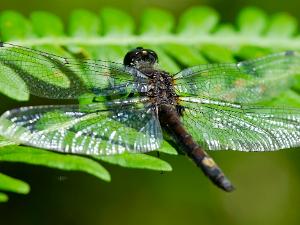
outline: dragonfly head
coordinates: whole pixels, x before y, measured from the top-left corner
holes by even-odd
[[[144,49],[143,47],[138,47],[130,51],[125,55],[124,60],[123,62],[125,66],[136,67],[144,66],[148,66],[152,67],[153,66],[158,62],[158,58],[156,53],[152,50],[148,49]]]

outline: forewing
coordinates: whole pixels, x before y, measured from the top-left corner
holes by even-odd
[[[89,60],[70,58],[66,58],[20,46],[7,43],[0,43],[0,69],[7,74],[18,75],[25,81],[31,94],[38,96],[55,99],[76,99],[86,94],[90,94],[99,96],[114,95],[120,95],[135,92],[145,92],[147,82],[146,77],[136,69],[123,66],[123,64],[97,60]]]
[[[300,74],[300,55],[296,52],[288,51],[285,52],[274,54],[261,58],[242,62],[235,64],[210,64],[197,66],[185,69],[174,76],[175,89],[178,95],[183,96],[195,96],[203,98],[239,103],[253,103],[269,99],[277,95],[292,85],[295,75]]]
[[[93,155],[104,155],[119,154],[126,151],[131,152],[147,152],[159,148],[162,140],[161,128],[152,108],[127,105],[108,110],[98,104],[80,106],[76,105],[56,106],[46,106],[28,107],[12,110],[4,113],[0,119],[0,135],[19,143],[42,148],[68,153],[73,153]]]
[[[181,103],[185,108],[183,111],[182,121],[186,128],[201,145],[210,150],[228,150],[251,151],[271,151],[288,148],[296,147],[300,146],[300,109],[292,109],[243,106],[236,104],[193,98],[194,97],[186,97],[181,99]]]

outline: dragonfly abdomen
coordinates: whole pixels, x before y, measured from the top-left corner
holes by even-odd
[[[219,187],[228,192],[234,190],[234,188],[231,183],[226,177],[222,171],[214,161],[194,140],[181,123],[180,118],[176,109],[171,105],[161,105],[159,111],[159,119],[162,126],[175,140],[179,145],[184,152],[195,162],[197,166],[201,168],[205,175],[209,177],[213,183],[215,183]]]

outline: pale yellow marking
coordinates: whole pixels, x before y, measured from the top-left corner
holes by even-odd
[[[205,157],[202,161],[202,163],[206,166],[210,167],[211,168],[216,166],[216,164],[213,159],[209,157]]]

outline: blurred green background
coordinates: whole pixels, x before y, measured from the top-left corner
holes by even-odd
[[[10,195],[10,202],[0,205],[0,224],[8,225],[59,224],[85,225],[94,224],[155,224],[159,225],[174,224],[236,225],[265,224],[273,225],[280,224],[299,224],[300,218],[299,210],[300,196],[300,153],[292,150],[265,153],[213,152],[211,154],[231,179],[237,188],[235,192],[229,194],[221,191],[212,185],[208,179],[184,156],[161,156],[173,165],[173,172],[164,173],[142,170],[132,170],[106,165],[112,176],[112,183],[106,183],[86,174],[66,172],[40,167],[35,167],[22,164],[1,163],[0,168],[3,172],[26,181],[31,184],[31,191],[28,196]],[[72,9],[83,8],[98,12],[102,7],[111,6],[121,8],[135,17],[137,21],[144,8],[149,7],[157,7],[171,11],[174,15],[178,15],[190,6],[199,5],[209,5],[216,9],[221,15],[223,21],[233,22],[240,9],[246,6],[257,6],[270,13],[281,11],[288,12],[300,20],[299,10],[300,3],[292,0],[281,1],[233,0],[227,1],[215,0],[211,1],[189,0],[182,1],[178,0],[167,1],[155,0],[130,0],[126,1],[120,0],[100,1],[90,0],[80,1],[76,0],[28,1],[1,1],[0,11],[9,9],[16,10],[26,15],[35,10],[45,10],[55,13],[66,21]],[[17,103],[0,96],[0,113],[15,106],[27,105],[30,103]]]
[[[286,11],[299,18],[300,18],[299,12],[300,2],[291,0],[282,1],[278,0],[267,0],[263,1],[257,0],[230,0],[226,1],[218,0],[173,0],[175,1],[167,0],[164,1],[160,0],[129,0],[125,1],[117,0],[73,0],[74,1],[68,0],[63,1],[57,0],[48,1],[30,0],[28,1],[14,0],[8,1],[1,1],[0,10],[14,9],[26,15],[35,10],[45,10],[56,14],[65,19],[67,19],[71,10],[79,8],[82,8],[97,12],[103,7],[108,6],[118,7],[125,10],[129,13],[137,18],[142,12],[145,7],[157,7],[169,10],[175,14],[173,15],[178,15],[191,6],[200,5],[206,5],[211,6],[217,10],[222,15],[222,19],[226,21],[232,21],[243,6],[257,6],[271,13],[281,11]]]

